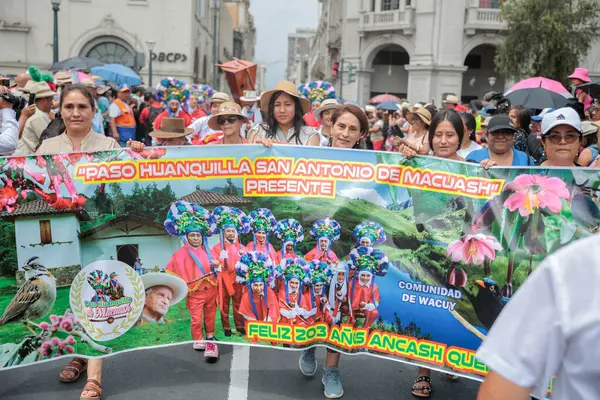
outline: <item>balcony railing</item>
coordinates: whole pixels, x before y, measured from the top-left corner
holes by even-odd
[[[361,17],[359,26],[359,30],[364,31],[383,31],[404,30],[406,34],[411,34],[414,30],[415,25],[414,18],[414,9],[407,7],[403,10],[384,11],[374,12],[364,12]]]
[[[465,28],[469,34],[474,34],[476,30],[493,30],[498,31],[507,29],[506,23],[501,19],[500,15],[501,11],[499,9],[485,8],[467,8],[466,15]]]

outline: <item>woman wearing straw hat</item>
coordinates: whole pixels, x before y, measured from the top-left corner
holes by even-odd
[[[220,144],[246,144],[247,140],[241,135],[242,129],[248,121],[248,118],[242,114],[241,108],[237,103],[229,102],[225,102],[220,105],[217,113],[211,116],[208,122],[208,125],[210,129],[223,132],[223,137],[216,141],[209,143],[209,145]]]
[[[185,120],[181,118],[163,118],[161,124],[161,128],[153,131],[149,135],[157,140],[159,146],[180,146],[188,144],[185,137],[193,132],[193,128],[185,128]]]
[[[305,124],[303,116],[310,111],[310,104],[308,100],[299,96],[296,87],[293,83],[286,81],[281,81],[276,85],[275,89],[265,92],[261,97],[261,109],[268,111],[266,121],[250,130],[248,134],[249,143],[259,143],[269,146],[274,143],[281,143],[297,145],[319,146],[320,140],[316,131]]]
[[[431,113],[425,107],[419,107],[407,113],[407,118],[413,129],[414,133],[407,133],[405,138],[403,139],[398,138],[395,143],[397,147],[402,144],[407,146],[420,155],[428,155],[430,152],[430,147],[428,139],[428,130],[431,123]]]
[[[332,120],[333,113],[341,106],[336,99],[326,99],[313,113],[317,121],[322,121],[322,124],[318,131],[320,139],[320,145],[324,147],[329,147],[331,139],[331,130],[333,125]]]

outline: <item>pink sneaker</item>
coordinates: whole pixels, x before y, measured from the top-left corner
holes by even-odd
[[[203,342],[195,341],[193,344],[193,349],[197,351],[205,351],[206,347],[206,344]]]
[[[217,361],[219,356],[218,348],[216,344],[211,342],[207,342],[206,344],[206,348],[204,356],[205,357],[205,361],[209,363],[213,363]]]

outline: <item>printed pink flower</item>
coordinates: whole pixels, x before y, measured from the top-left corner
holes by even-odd
[[[42,330],[49,330],[50,326],[47,322],[41,322],[39,325]]]
[[[449,244],[447,251],[447,255],[452,257],[452,262],[458,262],[462,261],[466,264],[472,264],[481,265],[484,261],[486,257],[491,260],[495,260],[495,251],[503,249],[494,237],[481,234],[476,234],[474,235],[467,235]]]
[[[537,208],[546,208],[555,213],[561,212],[562,206],[561,198],[567,199],[570,197],[570,193],[565,183],[559,178],[540,175],[520,175],[505,186],[505,190],[511,190],[515,192],[504,202],[504,206],[511,211],[518,209],[521,216],[526,216],[534,213]]]
[[[447,281],[449,285],[456,287],[465,287],[468,278],[466,272],[462,269],[458,269],[454,265],[448,270],[447,277]]]

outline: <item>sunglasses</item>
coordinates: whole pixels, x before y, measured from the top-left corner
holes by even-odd
[[[580,135],[576,134],[568,134],[564,136],[559,134],[551,134],[546,137],[547,141],[548,140],[553,144],[559,144],[564,140],[567,144],[571,144],[579,140],[580,139]]]
[[[239,120],[239,117],[235,116],[230,116],[228,117],[221,117],[217,119],[217,123],[220,125],[225,125],[226,123],[233,124]]]

